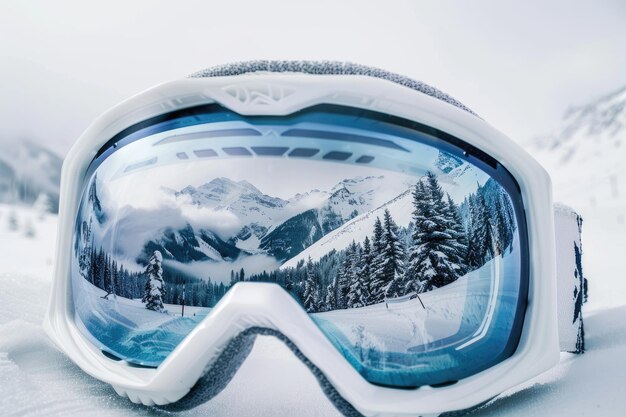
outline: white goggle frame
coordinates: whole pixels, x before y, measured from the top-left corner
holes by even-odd
[[[291,73],[252,73],[230,77],[188,78],[162,84],[130,98],[99,117],[85,132],[71,149],[63,165],[54,284],[44,327],[50,337],[78,366],[93,377],[111,384],[119,394],[146,405],[160,405],[175,402],[185,396],[232,338],[249,328],[258,327],[273,329],[285,335],[314,366],[318,368],[335,390],[364,416],[419,415],[436,415],[448,411],[465,409],[484,402],[511,388],[536,376],[556,365],[559,360],[559,338],[557,322],[557,291],[554,224],[551,183],[548,173],[518,145],[475,115],[445,102],[387,80],[357,75],[318,75]],[[74,321],[70,268],[72,237],[81,194],[85,185],[85,174],[97,151],[114,136],[126,128],[147,119],[181,109],[215,102],[241,115],[286,115],[317,104],[334,104],[386,113],[430,126],[459,138],[494,158],[508,170],[520,186],[527,223],[529,252],[529,294],[521,338],[514,354],[499,364],[449,386],[435,388],[427,386],[409,390],[382,387],[369,383],[354,369],[292,297],[278,286],[256,283],[241,283],[229,291],[205,320],[196,327],[157,369],[136,368],[109,359],[83,336]]]

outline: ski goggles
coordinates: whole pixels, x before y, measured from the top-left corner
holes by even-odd
[[[556,365],[560,350],[582,352],[582,302],[584,282],[580,258],[580,217],[567,209],[553,210],[550,181],[546,172],[514,142],[500,134],[458,101],[423,83],[376,69],[345,63],[260,61],[219,67],[150,89],[113,108],[91,125],[68,154],[63,168],[55,281],[45,327],[51,338],[77,365],[135,402],[181,411],[208,400],[223,388],[247,355],[257,334],[281,338],[315,374],[328,397],[346,415],[424,415],[464,409],[480,404]]]

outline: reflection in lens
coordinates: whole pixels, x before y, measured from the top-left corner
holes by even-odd
[[[277,283],[294,297],[347,360],[371,383],[405,387],[452,382],[486,369],[511,355],[517,341],[523,304],[522,242],[514,200],[502,184],[512,180],[486,165],[479,168],[436,142],[396,136],[387,123],[362,120],[368,131],[364,131],[354,119],[318,114],[272,119],[258,128],[253,121],[227,113],[227,122],[194,124],[178,129],[176,137],[191,136],[193,140],[164,141],[172,131],[154,132],[119,149],[97,163],[82,198],[76,224],[72,279],[77,322],[86,336],[105,352],[135,364],[157,367],[237,282]],[[290,131],[336,131],[335,139],[288,135],[275,142],[288,119]],[[343,137],[372,137],[377,134],[381,142],[396,144],[378,149],[371,144],[352,141],[347,149]],[[276,134],[239,137],[224,133],[253,129]],[[202,136],[209,129],[222,133]]]

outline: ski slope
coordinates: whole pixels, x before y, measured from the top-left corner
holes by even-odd
[[[135,405],[117,395],[109,386],[86,375],[50,344],[41,327],[50,288],[55,237],[56,218],[50,215],[40,222],[32,210],[24,208],[16,209],[20,229],[11,232],[7,226],[7,217],[12,208],[0,205],[0,311],[0,415],[8,417],[27,416],[141,416],[170,415],[153,409]],[[604,270],[616,267],[612,274],[599,275],[597,265],[607,260],[598,252],[597,240],[587,237],[601,235],[603,246],[619,240],[623,230],[608,226],[597,231],[585,229],[585,269],[592,285],[585,320],[588,352],[581,356],[563,354],[561,364],[547,373],[504,394],[473,413],[472,417],[502,416],[513,417],[534,415],[555,417],[590,416],[623,417],[626,409],[623,393],[626,370],[626,298],[622,274],[617,267],[618,260],[606,266]],[[228,387],[211,402],[181,415],[186,416],[338,416],[337,412],[322,393],[315,379],[282,343],[267,337],[260,337],[252,353]],[[32,219],[36,233],[35,238],[26,237],[21,226],[28,217]]]
[[[407,188],[404,192],[391,200],[375,209],[362,214],[351,220],[337,229],[329,233],[291,259],[284,263],[280,268],[296,267],[299,262],[306,261],[310,256],[313,261],[318,260],[325,255],[334,249],[341,250],[349,246],[352,241],[361,242],[373,233],[376,218],[382,219],[387,208],[393,218],[399,226],[406,227],[411,220],[412,212],[414,209],[411,189]]]
[[[457,334],[462,325],[477,330],[485,317],[486,308],[496,274],[502,277],[511,276],[511,272],[500,266],[506,264],[509,270],[516,266],[514,262],[502,262],[500,256],[497,263],[492,260],[478,270],[470,272],[453,283],[421,294],[419,298],[409,299],[396,303],[380,303],[358,308],[345,309],[313,314],[314,319],[323,330],[337,333],[337,337],[344,337],[355,346],[364,343],[383,352],[409,352],[413,349]],[[475,300],[473,311],[466,307],[467,298]],[[494,264],[500,265],[496,272]]]

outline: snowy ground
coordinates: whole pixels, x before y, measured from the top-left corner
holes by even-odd
[[[51,281],[51,269],[54,249],[55,219],[53,215],[41,220],[29,209],[17,209],[18,231],[10,231],[8,225],[10,207],[0,205],[0,291],[0,415],[7,416],[106,416],[160,415],[165,413],[135,405],[117,396],[109,386],[86,375],[50,345],[42,331],[41,325]],[[626,372],[626,281],[618,260],[625,251],[623,238],[626,227],[622,219],[623,207],[589,210],[585,215],[585,272],[590,278],[591,292],[585,320],[588,352],[584,356],[564,355],[559,366],[534,380],[514,389],[472,414],[472,416],[623,416],[626,412],[626,401],[623,395]],[[278,341],[265,337],[259,339],[252,353],[232,382],[217,398],[183,416],[270,416],[287,415],[310,416],[332,416],[338,414],[326,399],[309,371]],[[36,237],[25,237],[24,226],[28,217],[32,220]]]

